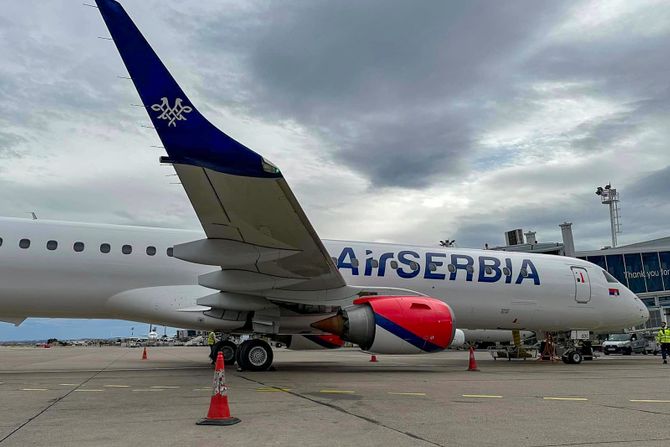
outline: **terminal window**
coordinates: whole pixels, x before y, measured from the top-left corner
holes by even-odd
[[[661,277],[664,284],[664,290],[670,290],[670,252],[660,252],[659,255],[661,270]]]
[[[650,253],[642,253],[642,258],[644,266],[645,276],[648,292],[663,291],[663,284],[662,280],[658,252],[652,252]]]
[[[624,254],[625,268],[625,273],[629,284],[629,288],[635,293],[643,293],[647,292],[646,287],[645,276],[640,253],[636,253],[632,254]]]

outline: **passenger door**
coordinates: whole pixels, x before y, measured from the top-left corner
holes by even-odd
[[[575,300],[579,303],[588,303],[591,298],[591,287],[588,272],[585,268],[577,267],[572,267],[573,276],[575,280]]]

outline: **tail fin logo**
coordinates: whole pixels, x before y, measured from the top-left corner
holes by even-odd
[[[174,107],[170,107],[167,97],[161,97],[161,104],[152,104],[151,109],[158,112],[163,112],[156,119],[168,120],[168,126],[176,127],[176,121],[186,121],[187,119],[183,114],[189,113],[193,110],[192,107],[186,105],[182,105],[182,98],[176,98],[175,100]]]

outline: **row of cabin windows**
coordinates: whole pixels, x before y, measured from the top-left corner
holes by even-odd
[[[19,241],[19,247],[23,249],[28,249],[31,245],[31,239],[24,238]],[[85,243],[78,241],[73,244],[73,250],[76,252],[83,252],[85,248]],[[46,248],[51,251],[58,249],[58,242],[54,240],[49,240],[46,244]],[[102,243],[100,246],[100,252],[106,254],[111,252],[111,245],[108,243]],[[121,246],[121,252],[127,255],[132,253],[133,249],[131,245],[126,244]],[[156,246],[146,246],[146,254],[150,256],[156,255],[157,251]],[[173,255],[173,247],[169,247],[166,251],[167,256],[172,257]],[[0,237],[0,247],[3,243],[3,239]]]

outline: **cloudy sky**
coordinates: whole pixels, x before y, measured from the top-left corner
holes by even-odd
[[[440,1],[266,2],[127,0],[122,3],[197,107],[220,128],[279,165],[321,237],[431,244],[448,237],[462,247],[503,244],[503,231],[514,228],[537,231],[540,242],[560,240],[559,222],[572,221],[577,249],[596,249],[609,242],[608,213],[594,194],[595,187],[611,181],[621,191],[622,244],[670,235],[670,11],[667,1],[549,2]],[[158,165],[158,139],[149,125],[132,85],[112,42],[97,37],[109,36],[97,11],[76,0],[26,0],[5,5],[0,20],[0,215],[25,217],[33,210],[40,218],[188,228],[199,228],[194,212],[169,168]],[[2,324],[0,339],[8,332]]]

